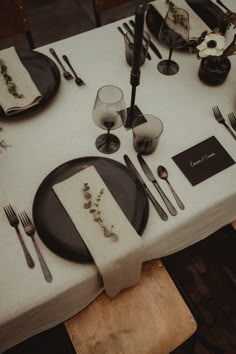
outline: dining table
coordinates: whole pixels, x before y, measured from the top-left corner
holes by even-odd
[[[27,266],[14,229],[10,226],[3,209],[4,205],[11,204],[18,213],[25,210],[32,219],[32,208],[36,192],[44,179],[54,169],[68,161],[75,159],[87,157],[109,158],[125,165],[123,156],[127,154],[155,197],[165,209],[164,204],[153,185],[146,177],[140,167],[133,145],[132,129],[128,129],[122,126],[114,131],[121,143],[119,150],[111,155],[105,155],[96,150],[95,141],[102,131],[92,120],[92,110],[98,89],[105,85],[116,85],[122,89],[127,107],[130,105],[131,95],[130,75],[131,67],[126,63],[124,40],[117,28],[134,16],[34,49],[54,60],[48,48],[53,48],[60,58],[66,54],[86,85],[78,86],[74,80],[67,81],[61,74],[60,88],[54,98],[41,109],[23,118],[6,117],[0,120],[0,125],[3,129],[0,133],[8,147],[0,153],[0,288],[0,352],[4,352],[18,343],[34,335],[65,321],[85,308],[104,291],[99,278],[96,266],[92,263],[84,263],[67,259],[54,252],[36,235],[37,242],[54,279],[51,283],[45,281],[31,239],[23,234],[26,245],[35,262],[35,266],[32,270]],[[156,150],[151,154],[144,157],[163,190],[171,201],[175,203],[167,183],[157,176],[158,165],[164,165],[168,171],[170,181],[184,204],[184,210],[180,210],[176,205],[177,215],[173,216],[168,213],[168,220],[162,220],[153,205],[149,202],[149,216],[142,238],[144,249],[144,262],[173,254],[209,236],[216,231],[236,219],[236,165],[234,164],[193,186],[175,162],[173,157],[211,137],[215,137],[235,162],[236,158],[236,142],[226,129],[217,122],[213,114],[212,107],[218,105],[225,118],[229,112],[236,111],[236,60],[234,56],[230,56],[231,70],[225,82],[218,86],[208,86],[197,77],[200,61],[195,54],[183,50],[173,51],[173,58],[180,66],[179,72],[172,76],[163,75],[157,69],[157,65],[160,60],[150,49],[152,60],[146,60],[141,68],[140,83],[136,91],[136,104],[143,113],[156,115],[163,123],[164,129]],[[168,49],[151,34],[152,41],[158,47],[164,59],[168,57]],[[226,5],[236,12],[236,6],[233,0],[224,0]],[[117,184],[121,183],[117,177]]]

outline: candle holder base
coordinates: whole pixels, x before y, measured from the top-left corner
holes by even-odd
[[[142,112],[137,105],[134,105],[133,109],[130,109],[133,107],[128,107],[127,110],[127,118],[126,122],[124,126],[127,130],[131,128],[132,127],[132,123],[135,118],[143,114]]]

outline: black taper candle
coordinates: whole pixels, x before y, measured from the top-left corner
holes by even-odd
[[[132,121],[134,117],[135,101],[136,87],[139,85],[140,81],[140,68],[141,60],[142,42],[144,26],[145,7],[144,4],[139,4],[136,9],[135,14],[134,38],[134,44],[133,53],[132,66],[130,80],[130,84],[132,85],[131,104],[125,126],[126,128],[130,128],[132,124]]]

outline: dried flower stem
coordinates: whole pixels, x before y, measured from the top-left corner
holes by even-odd
[[[3,77],[5,80],[6,84],[8,88],[9,93],[10,93],[16,98],[20,99],[24,97],[24,95],[17,92],[17,87],[15,83],[13,82],[11,77],[7,72],[7,67],[3,60],[1,58],[0,60],[0,65],[1,73]]]
[[[101,212],[99,205],[101,199],[104,193],[104,189],[101,189],[98,195],[97,194],[96,202],[93,202],[90,188],[88,184],[89,183],[84,183],[83,191],[84,195],[85,202],[83,206],[85,210],[86,209],[89,209],[89,211],[93,216],[93,220],[98,223],[103,230],[103,233],[105,237],[110,238],[114,241],[118,240],[118,236],[113,232],[114,226],[115,225],[111,225],[109,229],[105,224],[102,217]]]

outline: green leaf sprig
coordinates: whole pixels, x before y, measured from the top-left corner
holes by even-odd
[[[13,82],[11,77],[7,72],[7,67],[3,60],[1,58],[0,60],[0,71],[2,75],[5,80],[5,82],[7,86],[9,92],[16,98],[20,99],[24,97],[24,95],[17,92],[17,87],[15,83]]]
[[[110,238],[111,240],[116,241],[118,240],[118,236],[114,233],[113,228],[114,230],[114,225],[111,225],[109,229],[104,223],[101,213],[102,215],[100,208],[100,202],[102,197],[104,193],[104,189],[101,189],[95,200],[97,202],[93,202],[92,197],[91,190],[88,184],[89,183],[84,183],[83,190],[82,188],[83,191],[85,202],[83,205],[84,209],[88,209],[88,210],[91,214],[93,217],[93,221],[98,223],[103,230],[103,233],[104,237]]]

